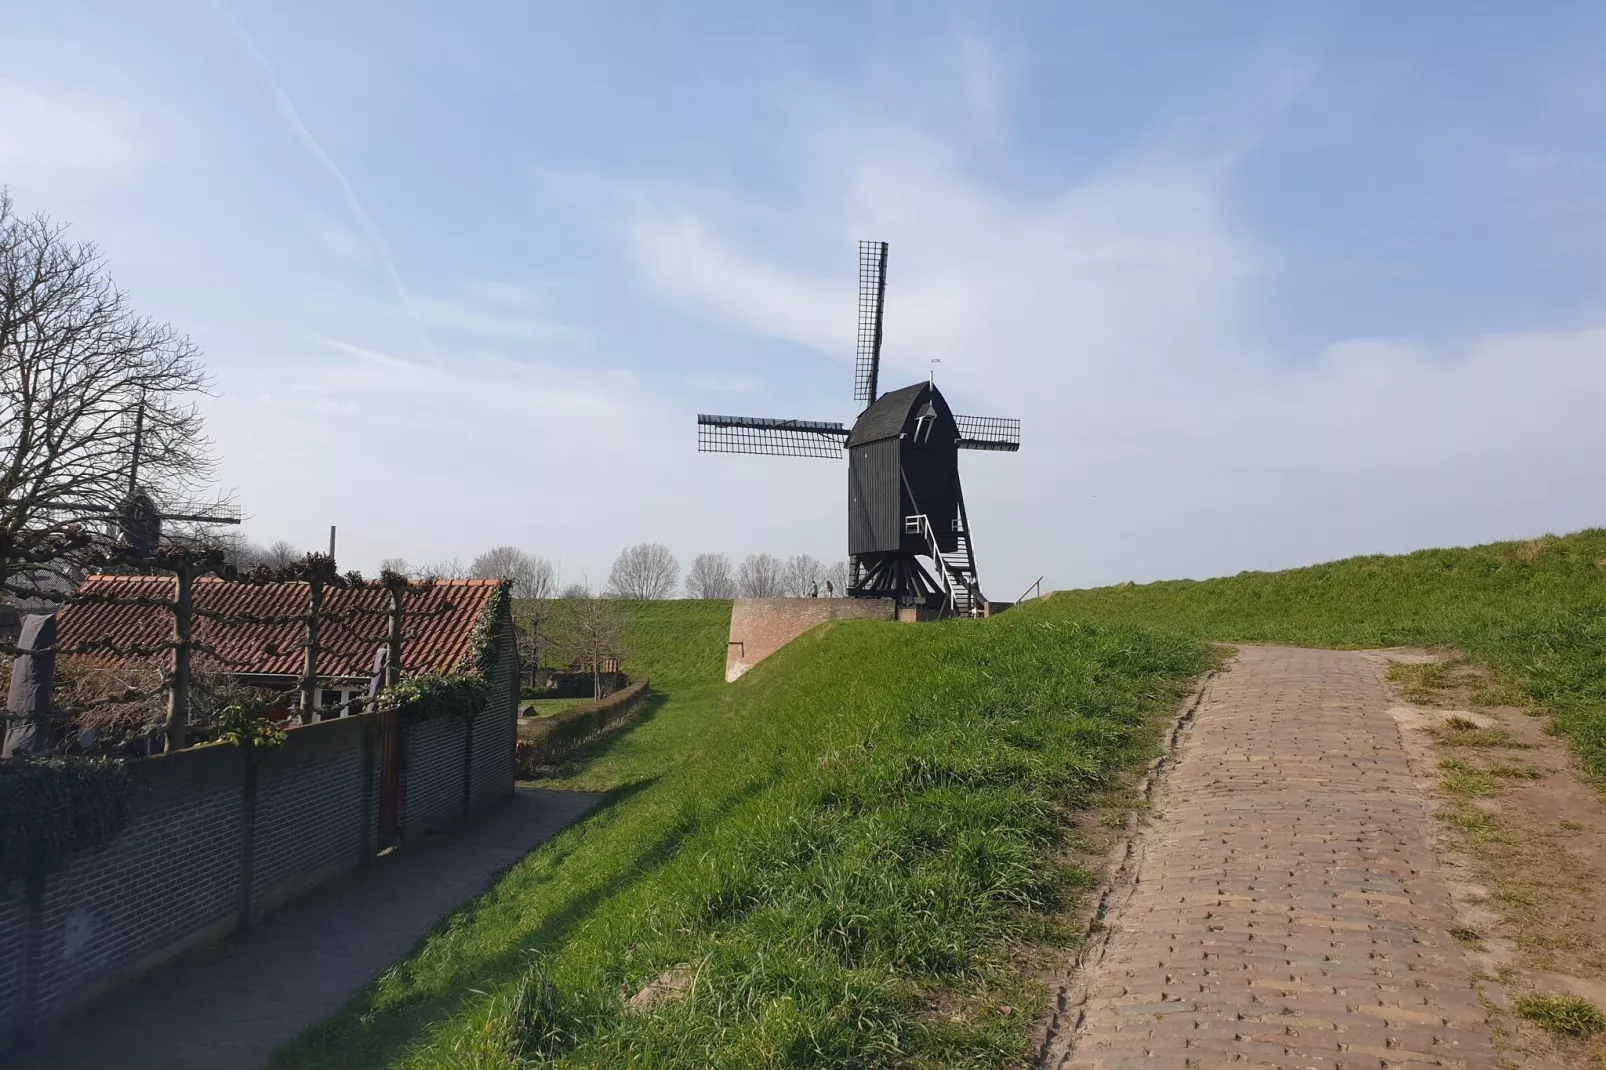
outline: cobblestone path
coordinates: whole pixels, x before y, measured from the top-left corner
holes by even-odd
[[[1433,803],[1413,784],[1377,656],[1351,652],[1245,646],[1227,671],[1212,680],[1157,801],[1157,813],[1140,837],[1136,879],[1124,900],[1114,897],[1104,955],[1089,967],[1085,1001],[1071,1052],[1051,1064],[1081,1070],[1206,1070],[1213,1067],[1350,1068],[1495,1067],[1484,1011],[1469,981],[1470,965],[1448,930],[1457,923],[1431,847]]]

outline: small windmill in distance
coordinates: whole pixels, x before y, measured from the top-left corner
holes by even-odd
[[[117,537],[138,556],[146,557],[160,545],[163,521],[180,521],[207,524],[239,525],[241,521],[238,506],[216,503],[209,506],[183,505],[175,510],[166,511],[159,509],[151,495],[138,481],[143,445],[145,406],[142,400],[136,409],[133,440],[129,458],[129,469],[125,497],[114,505],[85,502],[74,503],[71,507],[75,512],[110,514]]]
[[[854,400],[866,403],[850,430],[843,423],[699,414],[699,452],[840,458],[845,447],[848,454],[848,550],[851,566],[847,595],[890,599],[946,614],[969,615],[987,611],[979,588],[972,539],[958,471],[958,450],[1019,450],[1019,419],[954,415],[933,380],[879,394],[879,376],[888,245],[884,242],[859,242],[860,281]]]

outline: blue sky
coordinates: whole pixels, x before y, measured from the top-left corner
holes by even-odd
[[[420,563],[512,541],[597,581],[621,545],[656,538],[677,551],[841,552],[845,466],[820,461],[700,456],[693,451],[697,411],[850,420],[856,239],[890,241],[885,386],[936,373],[957,411],[1022,417],[1022,453],[964,457],[966,490],[988,593],[1003,599],[1042,573],[1056,586],[1227,572],[1602,524],[1600,461],[1606,448],[1606,9],[1597,4],[706,4],[92,3],[61,3],[8,12],[9,61],[0,79],[0,176],[22,209],[46,211],[97,243],[139,307],[188,331],[205,350],[219,393],[205,402],[224,467],[257,539],[316,545],[339,523],[343,563],[366,568],[392,553]]]

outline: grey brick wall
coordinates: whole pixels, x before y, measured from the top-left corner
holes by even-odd
[[[40,972],[35,984],[38,1013],[48,1020],[82,1001],[88,987],[211,925],[229,922],[237,907],[244,759],[233,747],[212,747],[130,763],[133,813],[125,833],[105,848],[72,856],[46,878],[41,927],[35,938],[41,940]]]
[[[231,746],[214,745],[129,763],[132,788],[130,825],[117,840],[101,849],[72,856],[46,877],[39,927],[30,934],[28,900],[23,885],[0,882],[0,1053],[10,1046],[28,1025],[26,958],[30,937],[39,944],[39,968],[32,984],[34,1025],[46,1023],[159,960],[228,933],[240,917],[247,778],[246,755]],[[366,740],[373,718],[363,715],[292,729],[283,748],[257,755],[251,846],[251,915],[372,856],[377,840],[379,748]],[[475,734],[469,782],[475,807],[511,792],[518,685],[512,635],[502,638],[503,656],[492,682],[492,702],[469,726],[455,717],[423,722],[407,729],[401,817],[409,836],[451,823],[462,816],[467,730]]]
[[[349,869],[359,865],[364,813],[363,739],[369,719],[347,717],[292,731],[282,749],[263,754],[258,763],[252,886],[252,899],[256,910],[270,909],[282,900],[285,887],[331,867]]]
[[[14,1039],[22,1024],[23,972],[27,913],[23,884],[0,881],[0,1051],[4,1050]]]
[[[415,723],[405,728],[405,764],[402,783],[402,821],[405,840],[450,824],[461,817],[464,761],[465,723],[460,717],[448,716]]]
[[[516,642],[510,629],[503,632],[498,645],[499,661],[491,680],[491,699],[486,709],[475,719],[472,759],[472,807],[476,809],[505,797],[513,792],[516,732],[519,697],[519,679]]]

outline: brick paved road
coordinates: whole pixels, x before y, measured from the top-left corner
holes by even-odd
[[[391,963],[404,956],[444,916],[483,890],[496,874],[602,801],[599,795],[520,788],[514,799],[460,830],[411,846],[336,884],[314,892],[268,917],[261,925],[201,956],[179,963],[95,1003],[10,1063],[0,1059],[9,1070],[256,1070],[280,1046],[306,1027],[332,1014]]]
[[[1141,838],[1136,885],[1110,916],[1110,942],[1088,978],[1089,994],[1071,1055],[1053,1064],[1083,1070],[1206,1070],[1212,1066],[1346,1069],[1495,1066],[1483,1011],[1469,982],[1470,965],[1446,930],[1456,923],[1431,847],[1432,805],[1413,785],[1377,658],[1351,652],[1244,647],[1230,669],[1212,681],[1160,796],[1154,821]]]

